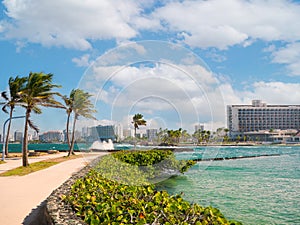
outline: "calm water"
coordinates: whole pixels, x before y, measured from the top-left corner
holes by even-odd
[[[195,149],[195,153],[183,153],[177,154],[177,158],[204,158],[236,156],[241,156],[273,154],[282,154],[279,156],[274,156],[233,160],[215,161],[207,161],[199,162],[184,175],[169,179],[161,184],[163,188],[174,194],[184,192],[184,198],[192,202],[195,202],[205,206],[211,205],[220,209],[227,218],[235,219],[247,224],[300,224],[300,147],[287,147],[261,146],[259,147],[223,147],[199,148]]]

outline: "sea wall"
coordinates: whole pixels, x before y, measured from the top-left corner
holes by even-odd
[[[75,183],[76,180],[81,178],[85,176],[89,171],[92,168],[99,162],[100,158],[99,156],[89,164],[79,171],[75,173],[66,181],[62,185],[52,192],[50,196],[47,198],[46,203],[45,212],[44,210],[43,215],[46,220],[45,225],[85,225],[86,223],[77,216],[74,213],[70,205],[66,202],[62,200],[62,196],[66,195],[70,190],[71,186]]]

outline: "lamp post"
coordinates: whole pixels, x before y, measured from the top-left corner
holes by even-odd
[[[3,125],[3,142],[2,157],[2,161],[4,161],[5,151],[5,129],[6,123],[12,119],[25,118],[25,116],[15,116],[17,117],[13,117],[6,120]]]

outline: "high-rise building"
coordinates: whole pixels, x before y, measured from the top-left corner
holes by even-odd
[[[105,125],[107,126],[98,125],[96,128],[98,134],[98,138],[102,141],[108,141],[110,138],[113,142],[114,141],[116,140],[116,136],[114,128],[114,125]]]
[[[130,137],[134,137],[134,130],[130,128],[126,129],[125,130],[124,128],[123,133],[124,138]]]
[[[240,134],[247,132],[276,129],[282,130],[295,129],[300,130],[300,105],[268,105],[264,103],[259,100],[253,100],[251,105],[231,105],[227,106],[227,121],[229,130],[231,135]]]
[[[157,129],[147,129],[146,132],[146,134],[148,141],[152,141],[151,142],[157,139],[157,135],[158,131]]]
[[[195,132],[199,130],[202,131],[204,130],[204,125],[198,124],[196,125],[195,126]]]
[[[88,134],[89,132],[87,131],[89,131],[88,127],[83,127],[82,130],[82,137],[85,138],[89,136]]]
[[[21,142],[23,137],[23,132],[16,130],[14,133],[14,141],[17,142]]]
[[[117,141],[123,140],[124,138],[123,132],[123,128],[122,124],[117,124],[115,125],[114,126],[114,130]]]
[[[68,135],[69,137],[69,141],[71,141],[72,133],[72,132],[70,129],[67,136],[67,130],[65,130],[67,129],[63,130],[63,134],[64,140],[63,140],[66,144],[68,141]]]
[[[46,132],[45,132],[39,136],[39,140],[42,142],[60,142],[64,141],[64,135],[63,131],[48,131]]]

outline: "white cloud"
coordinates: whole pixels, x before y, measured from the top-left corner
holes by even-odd
[[[86,67],[90,65],[90,56],[89,54],[85,54],[83,55],[79,58],[73,58],[72,61],[73,62],[79,67]]]
[[[253,84],[253,89],[254,87],[253,93],[256,98],[261,99],[266,102],[272,104],[299,104],[300,94],[299,89],[300,91],[300,84],[298,83],[293,83],[273,82],[257,82]]]
[[[259,99],[269,104],[299,104],[300,94],[299,89],[300,91],[300,83],[271,82],[267,82],[262,81],[249,84],[250,88],[245,88],[240,91],[235,90],[230,83],[225,83],[220,86],[224,99],[225,105],[238,104],[251,104],[251,101],[255,99]]]
[[[43,0],[22,1],[14,0],[4,0],[3,3],[7,10],[7,15],[12,22],[4,27],[8,30],[3,34],[7,38],[11,38],[24,39],[34,43],[40,43],[45,46],[63,46],[69,48],[84,50],[91,48],[90,40],[113,39],[126,39],[131,38],[137,35],[137,31],[130,24],[132,19],[140,15],[140,9],[138,4],[133,1],[127,0],[120,0],[112,1],[104,0],[100,1],[94,0],[85,1],[75,0],[51,0],[53,1]]]
[[[300,76],[300,42],[295,42],[297,43],[293,43],[289,44],[283,48],[282,48],[278,50],[273,50],[273,54],[272,55],[273,57],[272,62],[274,63],[285,64],[288,70],[290,75],[299,76]]]
[[[215,49],[213,49],[207,53],[206,56],[207,57],[212,59],[213,61],[218,62],[222,62],[227,60],[226,56],[224,54],[218,53],[217,52]]]
[[[218,89],[219,82],[212,73],[208,71],[199,65],[174,65],[163,63],[157,63],[153,66],[139,65],[139,67],[131,66],[124,67],[120,66],[105,67],[97,65],[96,63],[87,77],[84,78],[90,85],[92,80],[91,92],[98,92],[97,101],[101,101],[107,104],[113,120],[118,121],[122,120],[123,116],[138,112],[145,114],[151,118],[157,117],[161,118],[166,117],[168,121],[168,126],[175,130],[174,124],[189,124],[189,129],[193,128],[192,124],[196,122],[203,121],[224,120],[224,111],[218,109],[224,108],[222,95]],[[99,108],[99,112],[103,109]]]
[[[254,1],[228,0],[224,1],[220,0],[202,1],[177,1],[171,2],[162,7],[157,9],[154,13],[155,17],[161,18],[162,23],[166,24],[170,30],[176,31],[184,36],[184,41],[191,46],[203,48],[212,47],[216,47],[220,49],[225,49],[232,45],[239,44],[246,46],[256,39],[261,39],[267,41],[279,40],[294,41],[300,39],[300,6],[299,4],[284,0],[270,1],[272,0]]]
[[[11,0],[4,0],[3,3],[6,9],[8,20],[0,21],[0,31],[5,38],[25,40],[34,43],[39,43],[45,46],[63,46],[69,48],[84,50],[92,48],[91,42],[96,40],[113,39],[119,41],[132,39],[139,36],[141,31],[165,32],[176,32],[188,45],[201,48],[214,47],[224,49],[237,44],[248,46],[257,39],[268,41],[280,40],[291,42],[300,40],[300,5],[289,0],[278,0],[274,1],[268,0],[256,1],[228,0],[216,0],[204,1],[200,0],[190,1],[167,1],[161,6],[155,7],[155,1],[142,1],[120,0],[111,1],[107,0],[90,0],[86,1],[74,0],[33,0],[29,1]]]

